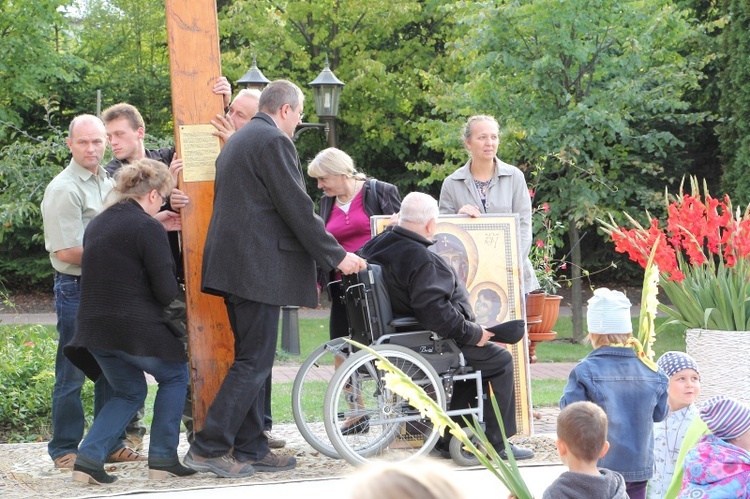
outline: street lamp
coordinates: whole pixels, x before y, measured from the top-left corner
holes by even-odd
[[[262,91],[270,82],[257,67],[256,57],[254,55],[251,68],[241,78],[237,80],[237,84],[244,85],[249,89],[257,89]]]
[[[337,142],[336,123],[338,111],[340,96],[342,88],[345,84],[339,80],[329,68],[328,56],[326,54],[325,64],[324,68],[314,81],[308,84],[313,87],[316,113],[324,125],[328,140],[328,147],[337,147]],[[320,124],[304,123],[298,127],[295,139],[305,129],[322,126]]]

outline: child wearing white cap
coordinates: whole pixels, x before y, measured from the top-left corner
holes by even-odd
[[[697,445],[686,454],[682,488],[679,498],[750,498],[750,408],[735,400],[725,396],[715,396],[700,406],[700,416],[712,433],[701,438]]]
[[[610,451],[597,462],[599,467],[616,471],[624,477],[629,499],[645,499],[647,482],[653,474],[653,423],[664,420],[668,413],[667,399],[668,378],[657,367],[643,355],[641,345],[632,335],[632,325],[630,311],[631,303],[622,292],[599,288],[588,302],[587,318],[589,337],[594,350],[572,370],[560,401],[561,409],[574,402],[588,400],[600,406],[608,416]]]
[[[648,484],[648,499],[662,499],[665,495],[673,477],[683,441],[687,432],[694,420],[698,419],[698,409],[694,403],[700,393],[700,378],[697,364],[692,357],[683,352],[675,351],[670,351],[665,353],[657,360],[657,366],[669,379],[668,397],[669,415],[661,422],[654,423],[654,474]],[[681,468],[677,478],[681,485]]]

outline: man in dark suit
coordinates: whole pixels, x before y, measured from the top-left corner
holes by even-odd
[[[259,471],[280,471],[292,468],[297,464],[293,456],[277,456],[270,451],[263,429],[263,411],[262,388],[272,368],[276,347],[280,305],[316,307],[317,303],[315,260],[324,269],[338,268],[346,275],[366,268],[365,261],[351,253],[347,253],[326,230],[321,219],[314,214],[314,205],[306,192],[299,159],[291,138],[297,125],[301,122],[304,98],[299,88],[290,82],[281,80],[269,84],[261,95],[258,114],[229,138],[217,159],[214,206],[205,245],[202,275],[202,292],[223,295],[235,341],[235,359],[207,413],[204,428],[197,433],[184,462],[197,471],[210,472],[223,477],[244,477]]]

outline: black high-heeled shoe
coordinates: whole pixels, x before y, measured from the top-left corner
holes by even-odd
[[[369,420],[370,419],[369,415],[365,415],[360,417],[356,422],[347,426],[341,426],[340,429],[341,434],[345,436],[349,435],[362,434],[368,433],[370,429]]]
[[[148,475],[149,479],[164,479],[174,477],[183,477],[195,474],[197,471],[191,468],[182,465],[177,457],[171,458],[157,458],[149,457],[149,470]]]
[[[109,484],[117,481],[117,477],[114,475],[110,475],[106,473],[103,468],[101,469],[93,469],[76,463],[74,464],[72,476],[73,481],[97,485],[105,484]]]

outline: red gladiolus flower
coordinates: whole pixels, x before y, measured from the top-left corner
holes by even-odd
[[[734,211],[729,197],[712,198],[705,188],[701,189],[697,179],[691,177],[692,194],[683,194],[668,206],[666,219],[660,224],[658,219],[652,219],[647,226],[642,226],[630,216],[633,228],[618,226],[610,215],[610,222],[601,221],[605,230],[611,237],[617,252],[626,253],[629,258],[645,268],[652,252],[660,275],[662,287],[670,297],[672,305],[666,309],[672,318],[688,327],[699,327],[729,330],[745,330],[747,321],[747,287],[750,282],[750,207],[743,212]],[[728,309],[724,304],[732,304]]]

